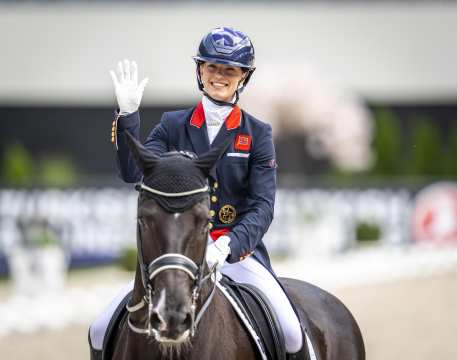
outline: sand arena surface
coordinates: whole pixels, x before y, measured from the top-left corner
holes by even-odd
[[[364,335],[367,351],[367,360],[397,360],[401,359],[428,360],[457,360],[457,350],[455,346],[455,334],[457,334],[457,270],[450,270],[444,273],[417,278],[397,279],[370,285],[358,285],[354,287],[340,288],[332,290],[350,309],[358,321]],[[13,332],[0,338],[0,358],[19,360],[52,360],[57,359],[74,360],[89,359],[87,340],[87,324],[76,324],[50,330],[43,329],[38,332],[27,333]],[[100,281],[129,279],[129,275],[113,269],[101,269],[70,275],[69,284],[73,286],[83,284],[92,284]],[[0,286],[0,303],[8,297],[6,283]]]

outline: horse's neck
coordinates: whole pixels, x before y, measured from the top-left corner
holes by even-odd
[[[250,341],[249,336],[246,332],[233,309],[221,292],[217,290],[212,302],[207,311],[202,318],[195,335],[192,348],[197,349],[201,356],[197,356],[186,358],[194,360],[198,359],[205,360],[216,359],[220,360],[237,359],[255,359],[255,354]]]

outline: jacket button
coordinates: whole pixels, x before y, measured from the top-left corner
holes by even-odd
[[[214,182],[213,186],[215,190],[216,189],[218,188],[218,182]]]
[[[209,213],[210,216],[213,217],[215,216],[215,211],[214,210],[210,210]]]
[[[216,201],[217,203],[218,198],[217,200],[217,196],[213,196],[215,195],[211,196],[211,202],[215,203]]]
[[[213,223],[208,223],[208,228],[210,231],[213,227],[214,226]]]

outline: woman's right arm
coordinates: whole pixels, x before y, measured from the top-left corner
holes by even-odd
[[[112,126],[111,141],[115,144],[117,152],[117,161],[120,177],[126,182],[132,183],[140,181],[143,175],[136,165],[126,141],[125,131],[131,133],[135,138],[139,140],[140,126],[139,106],[148,78],[145,78],[138,84],[138,67],[135,61],[126,60],[118,62],[117,73],[111,69],[110,74],[112,78],[119,109]],[[167,151],[168,136],[164,124],[164,115],[161,123],[155,127],[149,136],[147,142],[146,147],[153,152],[158,153]]]

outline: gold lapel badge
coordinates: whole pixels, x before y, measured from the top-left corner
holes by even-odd
[[[229,224],[233,222],[235,220],[236,216],[236,212],[235,208],[231,205],[226,204],[228,205],[223,205],[219,211],[219,218],[221,222],[225,224]]]

